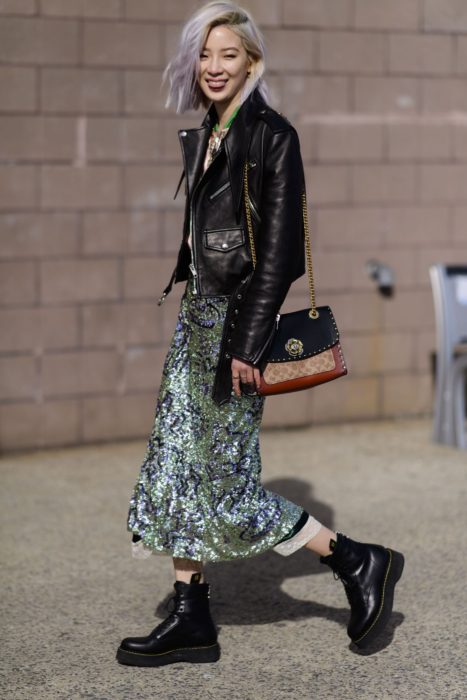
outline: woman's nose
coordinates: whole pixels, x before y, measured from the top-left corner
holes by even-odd
[[[219,61],[216,59],[211,59],[208,65],[208,72],[211,74],[217,74],[223,71]]]

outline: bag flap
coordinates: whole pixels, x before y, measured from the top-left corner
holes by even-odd
[[[320,316],[314,319],[309,316],[309,308],[281,315],[279,319],[278,326],[271,343],[262,360],[266,362],[287,362],[295,359],[299,360],[316,355],[334,346],[339,340],[339,332],[333,315],[329,306],[317,307]]]

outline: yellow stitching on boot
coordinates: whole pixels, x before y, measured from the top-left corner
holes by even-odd
[[[119,650],[125,653],[133,654],[141,656],[160,656],[169,654],[177,651],[196,650],[203,650],[212,648],[218,646],[216,642],[215,644],[207,646],[199,647],[187,647],[174,649],[166,652],[157,653],[151,654],[152,653],[137,652],[126,650],[120,647]]]
[[[374,626],[378,620],[382,612],[384,606],[385,590],[386,585],[392,562],[392,550],[388,549],[389,557],[389,562],[385,577],[383,584],[382,599],[381,603],[380,608],[376,617],[372,624],[365,633],[358,638],[352,641],[355,643],[357,643],[363,639],[371,630]]]

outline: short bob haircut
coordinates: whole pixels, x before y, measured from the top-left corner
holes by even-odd
[[[225,25],[240,37],[244,47],[252,62],[250,74],[246,80],[241,96],[242,103],[257,86],[265,102],[269,100],[267,85],[262,77],[265,69],[265,46],[263,37],[251,16],[247,11],[232,2],[220,2],[214,1],[202,6],[185,24],[182,30],[177,53],[164,69],[162,85],[169,79],[169,90],[165,107],[175,106],[177,114],[192,109],[197,109],[201,106],[207,109],[212,102],[204,95],[198,83],[198,78],[200,67],[200,55],[211,29],[216,26]]]

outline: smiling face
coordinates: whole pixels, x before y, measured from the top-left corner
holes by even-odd
[[[229,109],[239,104],[241,92],[247,77],[247,73],[251,67],[251,61],[243,45],[241,38],[226,26],[220,25],[212,29],[209,33],[200,56],[200,69],[198,80],[201,89],[207,98],[225,109]]]

